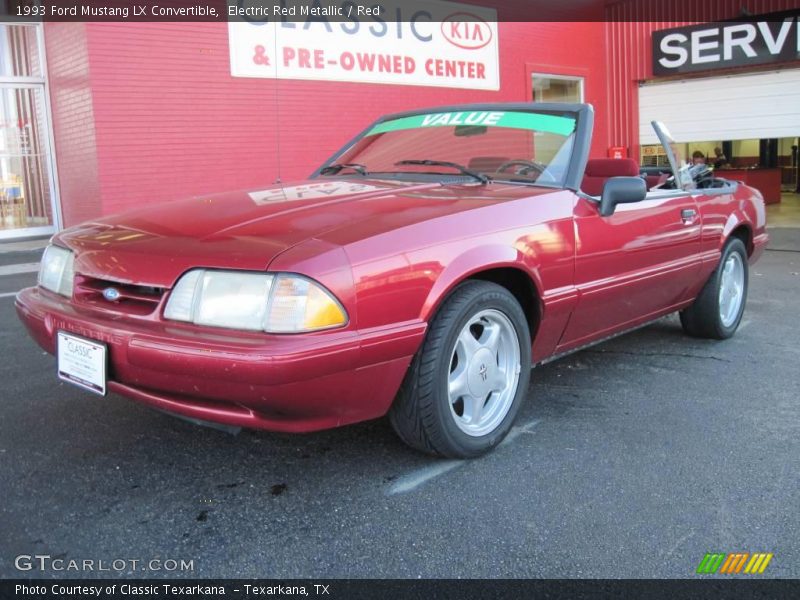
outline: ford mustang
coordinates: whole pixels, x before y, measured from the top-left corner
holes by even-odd
[[[684,163],[680,147],[661,123],[653,122],[667,160],[655,170],[630,159],[589,158],[594,113],[590,104],[466,104],[383,116],[339,150],[305,181],[154,205],[74,226],[54,236],[43,257],[37,285],[19,292],[16,311],[37,343],[57,358],[57,377],[103,396],[111,391],[173,414],[201,421],[286,432],[307,432],[387,416],[399,436],[415,449],[450,457],[475,457],[495,447],[509,431],[527,395],[532,367],[679,311],[683,328],[690,335],[723,340],[736,332],[746,304],[749,265],[758,259],[766,244],[764,203],[759,191]]]

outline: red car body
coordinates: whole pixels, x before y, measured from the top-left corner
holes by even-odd
[[[470,278],[488,279],[506,285],[520,301],[531,325],[533,363],[540,363],[689,306],[718,263],[722,246],[731,235],[744,239],[751,263],[759,257],[767,240],[763,202],[758,192],[740,183],[721,193],[686,192],[619,206],[612,216],[600,217],[596,201],[577,190],[463,181],[456,183],[391,181],[359,177],[316,178],[257,192],[236,192],[165,204],[76,226],[55,236],[52,242],[75,252],[75,292],[69,299],[37,286],[19,292],[16,311],[39,346],[54,354],[56,332],[62,330],[108,344],[108,389],[161,410],[203,420],[253,428],[297,432],[319,430],[379,417],[387,412],[438,306],[458,283]],[[168,292],[186,270],[196,267],[301,273],[321,283],[338,298],[350,318],[346,326],[334,330],[296,334],[272,334],[201,327],[162,318]],[[108,283],[154,287],[160,292],[144,299],[132,292],[128,303],[108,303],[97,290]],[[259,195],[280,193],[287,201],[255,203]]]

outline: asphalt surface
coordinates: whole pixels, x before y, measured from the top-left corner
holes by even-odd
[[[434,460],[404,448],[384,420],[303,436],[243,431],[237,436],[187,423],[116,396],[98,398],[55,379],[55,361],[28,339],[14,313],[12,298],[0,298],[0,489],[0,577],[105,576],[101,573],[16,571],[13,558],[21,554],[44,554],[67,559],[194,560],[193,572],[171,573],[123,569],[121,575],[267,578],[380,577],[424,578],[455,577],[691,577],[706,552],[771,552],[775,555],[763,577],[800,577],[800,319],[800,252],[770,251],[751,272],[750,298],[741,329],[731,341],[715,342],[685,338],[675,317],[534,370],[529,398],[509,439],[487,458],[465,462]],[[0,276],[0,294],[33,283],[34,274]]]
[[[34,262],[38,262],[41,258],[43,250],[32,250],[34,251],[4,252],[0,251],[0,267],[17,264],[25,264]],[[6,288],[7,286],[0,280],[0,287]]]

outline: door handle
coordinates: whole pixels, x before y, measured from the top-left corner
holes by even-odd
[[[689,208],[691,209],[681,209],[681,217],[683,224],[688,225],[692,224],[695,220],[697,215],[697,210]]]

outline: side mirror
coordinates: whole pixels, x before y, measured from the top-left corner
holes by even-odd
[[[605,217],[613,214],[617,204],[638,202],[645,199],[647,192],[646,183],[641,177],[619,176],[609,178],[605,183],[603,189],[600,204],[600,215]]]

